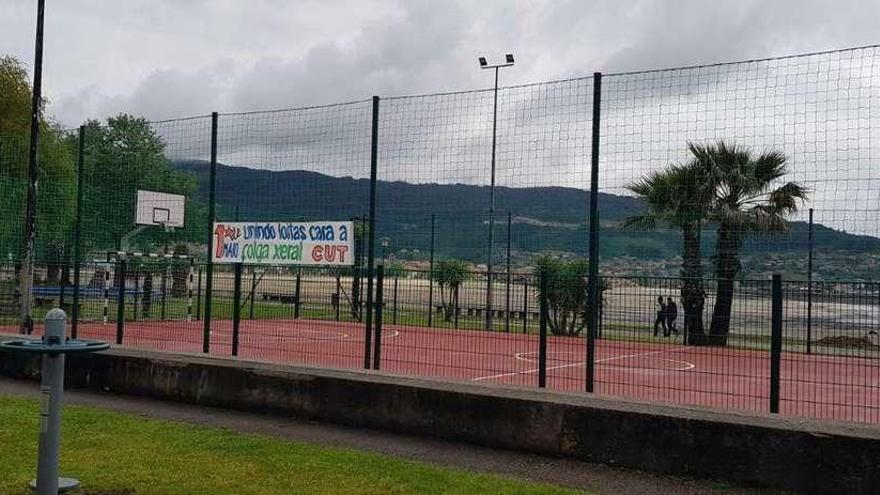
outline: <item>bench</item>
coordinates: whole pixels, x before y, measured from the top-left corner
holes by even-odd
[[[509,314],[511,319],[517,319],[521,320],[526,317],[535,320],[539,319],[540,315],[539,311],[529,311],[525,312],[521,310],[510,310]],[[460,317],[463,314],[467,316],[482,316],[486,308],[478,307],[459,307],[455,310]],[[493,316],[497,318],[504,318],[507,311],[503,310],[493,310]],[[444,311],[444,305],[435,305],[436,311],[439,313]]]
[[[263,301],[272,302],[272,301],[285,303],[290,304],[297,304],[298,298],[295,294],[275,293],[262,293],[261,297]]]
[[[53,306],[54,304],[55,298],[51,296],[34,296],[34,302],[35,306]]]
[[[13,292],[0,292],[0,315],[18,315],[20,312],[20,297],[17,290]]]
[[[65,311],[68,315],[69,317],[72,313],[72,312],[74,305],[72,300],[68,301],[66,299],[64,303],[60,305],[60,308]],[[83,304],[82,302],[77,303],[77,307],[80,311],[81,312]]]

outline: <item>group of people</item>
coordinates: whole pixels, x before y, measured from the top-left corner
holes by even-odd
[[[664,337],[669,337],[672,332],[678,336],[679,332],[676,326],[676,320],[678,316],[678,307],[672,297],[668,297],[665,302],[663,297],[659,296],[657,300],[657,311],[653,331],[654,337],[658,336],[658,329],[662,327]]]

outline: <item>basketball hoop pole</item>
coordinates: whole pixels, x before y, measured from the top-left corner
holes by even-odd
[[[138,225],[137,227],[122,236],[120,239],[119,251],[128,251],[130,239],[141,232],[147,228],[147,225]]]

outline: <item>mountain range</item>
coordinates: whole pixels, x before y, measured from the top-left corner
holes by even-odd
[[[439,258],[457,258],[485,264],[489,234],[489,187],[464,184],[423,184],[378,180],[376,186],[376,234],[378,240],[386,239],[385,255],[393,255],[398,259],[427,259],[431,244],[431,223],[433,214],[435,254]],[[274,171],[217,164],[216,189],[217,219],[262,221],[337,220],[366,217],[369,213],[370,181],[364,178],[337,177],[304,170]],[[527,264],[537,255],[585,256],[587,251],[589,191],[564,187],[495,187],[494,256],[496,264],[506,259],[508,213],[511,222],[510,243],[513,264]],[[654,231],[625,231],[620,228],[622,220],[643,210],[641,201],[633,197],[599,193],[600,227],[600,251],[603,259],[625,260],[629,263],[650,262],[674,258],[680,255],[680,237],[677,231],[662,229]],[[743,242],[744,265],[751,266],[750,259],[789,258],[803,259],[808,248],[808,224],[794,221],[788,233],[751,236]],[[815,251],[837,258],[880,253],[880,239],[850,234],[819,225],[814,225]],[[172,166],[197,177],[199,202],[207,201],[210,166],[204,161],[176,161]],[[710,257],[715,242],[714,231],[708,227],[703,234],[704,253]]]

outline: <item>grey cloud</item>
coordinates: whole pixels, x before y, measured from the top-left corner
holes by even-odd
[[[176,25],[175,36],[163,36],[160,26],[143,34],[143,53],[165,49],[170,54],[159,69],[153,57],[142,57],[143,78],[115,94],[97,82],[69,90],[53,107],[63,122],[75,123],[77,118],[126,111],[158,119],[208,113],[309,106],[381,96],[488,87],[492,76],[477,69],[473,59],[482,53],[494,58],[510,50],[517,54],[517,66],[503,72],[502,84],[585,76],[597,69],[607,73],[756,58],[871,43],[876,40],[874,25],[880,6],[870,2],[811,2],[746,0],[738,3],[689,0],[494,2],[376,1],[365,8],[382,12],[367,19],[362,3],[320,8],[303,22],[281,3],[259,0],[251,11],[202,3],[205,19],[186,39],[179,16],[157,11],[178,12],[159,1],[139,7],[153,12],[151,23]],[[620,193],[626,181],[682,156],[685,140],[738,137],[754,146],[783,146],[791,155],[797,178],[807,181],[823,181],[812,204],[842,212],[848,207],[864,212],[880,209],[867,193],[879,179],[867,159],[880,151],[862,135],[880,122],[872,104],[867,116],[852,108],[854,94],[876,101],[880,84],[878,53],[870,53],[864,67],[842,70],[808,66],[834,87],[800,79],[804,66],[759,64],[607,79],[603,113],[603,189]],[[381,117],[383,180],[486,183],[491,124],[490,101],[483,92],[454,95],[383,100]],[[500,94],[498,179],[504,185],[563,185],[586,187],[589,158],[589,80],[557,82],[505,89]],[[368,104],[355,106],[222,117],[223,158],[227,163],[274,169],[298,167],[363,178],[369,127]],[[200,120],[159,125],[173,157],[204,157],[206,122]],[[137,16],[127,18],[128,40],[150,26]],[[875,225],[846,216],[835,225],[858,231]],[[191,54],[219,45],[223,55],[207,51],[203,58]],[[190,3],[181,13],[197,11]],[[98,65],[111,75],[114,67]]]
[[[319,104],[365,98],[372,94],[396,94],[426,91],[437,87],[437,81],[456,76],[462,63],[453,59],[458,52],[461,35],[466,25],[466,15],[453,5],[441,10],[430,7],[437,4],[426,2],[407,2],[400,18],[389,24],[372,23],[349,45],[343,45],[334,41],[322,43],[309,50],[304,57],[292,60],[272,59],[257,62],[252,70],[242,75],[232,89],[231,101],[233,108],[273,108]]]

